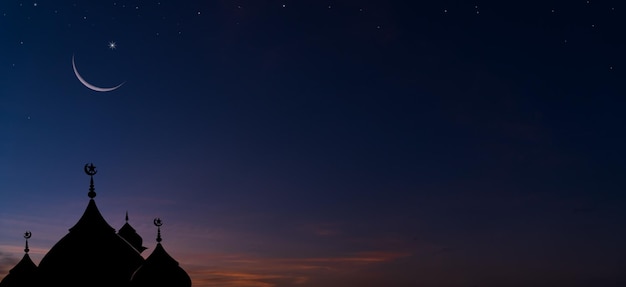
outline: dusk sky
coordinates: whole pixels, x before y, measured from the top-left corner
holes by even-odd
[[[623,1],[578,0],[516,1],[250,0],[190,1],[159,0],[81,1],[1,1],[0,6],[0,279],[23,255],[25,230],[31,231],[30,254],[35,264],[79,219],[88,203],[89,179],[82,166],[93,162],[99,169],[94,178],[99,210],[112,227],[119,229],[128,210],[129,222],[144,239],[144,258],[155,248],[156,229],[151,220],[160,216],[164,248],[187,270],[195,287],[348,287],[599,287],[626,287],[626,5]],[[123,84],[113,91],[94,91],[88,87],[112,88]]]

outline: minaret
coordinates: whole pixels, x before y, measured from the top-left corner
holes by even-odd
[[[36,277],[37,267],[31,259],[28,254],[30,250],[28,244],[28,239],[31,238],[32,234],[29,230],[24,233],[25,243],[24,255],[21,260],[15,267],[10,270],[8,275],[0,282],[0,287],[31,287],[35,286],[36,281]]]
[[[191,280],[187,273],[180,267],[178,262],[167,253],[161,244],[162,240],[160,228],[163,224],[160,218],[155,218],[153,222],[156,227],[157,225],[157,245],[153,251],[144,262],[144,263],[133,275],[131,282],[131,287],[152,287],[156,286],[163,287],[191,287]]]
[[[129,218],[128,216],[128,212],[127,210],[125,217],[125,224],[119,229],[118,234],[120,236],[124,239],[140,253],[147,249],[146,247],[142,246],[142,244],[143,240],[141,236],[137,234],[136,230],[128,223]]]

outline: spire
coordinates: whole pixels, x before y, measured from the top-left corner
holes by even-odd
[[[161,227],[163,223],[162,223],[161,219],[157,217],[158,218],[155,218],[153,222],[156,227],[157,225],[157,236],[156,240],[159,244],[162,240],[160,230],[160,225]]]
[[[88,164],[85,164],[84,170],[86,174],[90,176],[90,184],[88,196],[92,199],[96,196],[93,179],[93,174],[94,176],[97,172],[96,168],[92,163]]]
[[[124,239],[140,253],[146,249],[148,249],[142,245],[143,240],[142,237],[138,235],[136,231],[129,223],[128,211],[126,211],[125,220],[126,221],[124,225],[119,229],[118,234],[119,235]]]
[[[24,251],[27,255],[29,251],[28,240],[30,237],[31,239],[32,233],[30,231],[26,231],[24,234],[25,242],[25,247]]]

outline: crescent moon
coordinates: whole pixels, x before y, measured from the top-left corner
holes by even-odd
[[[116,86],[108,88],[99,87],[89,83],[80,75],[77,69],[75,64],[74,55],[72,57],[72,64],[75,75],[80,82],[85,86],[90,89],[94,91],[101,92],[107,92],[115,90],[122,86],[124,82]]]

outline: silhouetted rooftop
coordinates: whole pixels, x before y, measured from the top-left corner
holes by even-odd
[[[20,261],[9,272],[3,279],[0,283],[0,287],[30,287],[35,285],[35,278],[37,267],[31,259],[27,252]]]
[[[28,241],[26,241],[25,255],[21,260],[0,283],[0,287],[35,287],[54,286],[77,287],[127,287],[131,285],[131,277],[134,286],[164,286],[191,287],[191,281],[187,274],[169,254],[165,251],[160,243],[160,228],[157,239],[157,246],[150,256],[145,260],[139,253],[147,248],[142,246],[142,239],[128,222],[128,217],[126,213],[126,222],[118,232],[107,223],[98,209],[94,199],[96,195],[93,181],[93,177],[97,172],[94,165],[85,165],[85,172],[91,177],[88,195],[90,199],[84,212],[76,224],[70,228],[68,233],[53,246],[42,259],[38,268],[28,256]],[[31,232],[26,232],[23,236],[29,240]],[[160,226],[161,222],[155,219],[155,225]]]
[[[83,215],[70,232],[54,245],[42,259],[39,265],[39,276],[41,281],[52,286],[99,286],[126,286],[132,274],[142,263],[143,259],[139,253],[123,239],[115,231],[102,217],[93,199],[91,199]]]
[[[133,275],[131,279],[131,287],[151,287],[155,286],[170,287],[191,287],[191,280],[187,273],[180,267],[178,262],[169,255],[162,246],[161,241],[160,227],[162,224],[161,220],[158,218],[154,220],[154,224],[158,227],[157,245],[150,255]]]
[[[126,213],[126,217],[125,218],[126,222],[125,223],[120,229],[118,232],[118,236],[119,235],[123,238],[140,253],[147,249],[146,247],[142,246],[143,240],[142,238],[136,231],[128,222],[128,213]]]

